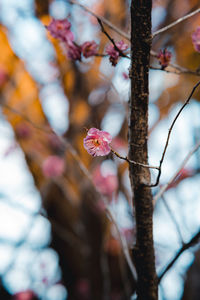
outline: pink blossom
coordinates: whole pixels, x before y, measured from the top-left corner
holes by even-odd
[[[110,56],[109,59],[112,65],[115,66],[116,66],[116,65],[118,61],[119,55],[120,57],[120,52],[117,50],[115,48],[113,44],[109,44],[111,45],[108,45],[106,49],[106,53]],[[121,41],[116,43],[116,47],[120,50],[123,51],[127,49],[128,47],[128,46],[122,39]]]
[[[66,45],[68,59],[69,58],[73,60],[79,60],[80,62],[81,58],[81,47],[77,45],[73,42],[68,43]]]
[[[197,52],[200,52],[200,26],[198,26],[195,32],[194,31],[192,35],[192,39],[193,45],[194,47]]]
[[[111,149],[109,145],[111,143],[112,139],[111,135],[107,132],[103,131],[101,131],[95,128],[91,128],[88,132],[86,137],[84,140],[84,147],[90,155],[95,156],[104,156],[109,154],[111,150]]]
[[[44,176],[48,177],[49,178],[57,177],[62,175],[64,171],[65,164],[63,159],[58,156],[54,155],[47,157],[44,161],[42,165],[42,169]]]
[[[157,57],[162,68],[163,69],[167,67],[168,66],[171,59],[172,53],[169,51],[165,49],[164,50],[160,50],[157,56]]]
[[[87,41],[83,43],[81,47],[82,48],[82,52],[84,57],[87,58],[91,56],[93,56],[97,54],[97,50],[98,46],[95,41],[90,41],[92,42]]]
[[[116,191],[118,187],[118,183],[117,176],[114,174],[108,174],[104,176],[101,172],[100,167],[101,166],[98,166],[93,173],[93,181],[96,187],[99,191],[103,195],[111,197],[113,193],[114,192]]]
[[[128,49],[128,45],[122,40],[116,43],[117,48],[121,50],[122,51],[124,51]]]
[[[58,39],[62,41],[71,42],[74,40],[74,36],[70,29],[71,29],[71,23],[66,19],[60,20],[52,19],[52,20],[48,26],[46,26],[47,29],[53,37]]]
[[[16,293],[13,298],[15,300],[32,300],[37,299],[36,295],[35,294],[32,290],[26,290],[28,291],[24,291]]]

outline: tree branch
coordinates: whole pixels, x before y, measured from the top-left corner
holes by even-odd
[[[155,184],[150,184],[149,187],[154,187],[158,185],[159,183],[160,178],[161,174],[161,170],[162,166],[165,156],[166,152],[169,142],[172,131],[173,128],[179,116],[185,107],[189,102],[198,86],[200,85],[200,80],[193,88],[189,96],[185,102],[176,115],[169,129],[165,145],[161,158],[159,166],[159,170],[157,178]]]
[[[194,11],[180,18],[168,25],[154,32],[152,35],[153,38],[159,34],[164,32],[175,26],[180,23],[193,16],[199,13],[200,13],[200,8],[199,8]]]
[[[82,4],[81,5],[78,1],[74,0],[69,0],[67,1],[71,4],[74,4],[80,7],[96,18],[100,20],[109,27],[109,28],[125,38],[126,40],[130,41],[130,35],[127,33],[126,33],[117,27],[105,18],[99,15],[98,15],[86,6]]]
[[[200,72],[198,71],[194,71],[187,69],[183,69],[182,67],[172,64],[168,64],[170,65],[168,66],[173,68],[173,70],[169,69],[168,67],[163,69],[159,67],[151,66],[150,65],[150,69],[155,70],[163,71],[167,73],[170,73],[178,75],[185,74],[187,74],[197,76],[199,77],[200,76]]]
[[[123,157],[118,153],[112,149],[111,148],[111,152],[115,155],[122,160],[124,160],[128,162],[130,164],[132,164],[144,167],[144,168],[155,169],[159,170],[159,167],[155,166],[152,166],[148,165],[133,161],[133,160],[128,159],[127,155],[126,157]]]
[[[101,28],[102,33],[104,33],[113,45],[115,50],[117,50],[118,51],[120,56],[130,59],[130,57],[125,54],[124,53],[121,49],[118,48],[114,40],[108,33],[105,29],[103,25],[101,20],[98,18],[97,19],[97,20]]]
[[[184,244],[180,250],[179,250],[175,256],[171,261],[166,267],[163,272],[159,275],[158,280],[159,283],[163,277],[167,272],[174,264],[183,252],[196,244],[197,244],[200,238],[200,229],[195,235],[188,243]]]
[[[110,29],[118,34],[128,41],[130,42],[130,34],[125,32],[116,26],[104,17],[101,16],[97,14],[90,9],[86,6],[82,4],[81,4],[75,0],[68,0],[70,4],[73,4],[78,6],[89,13],[91,15],[98,19],[103,23],[109,27]],[[184,68],[175,64],[170,63],[169,66],[173,67],[176,70],[182,74],[188,74],[196,76],[200,76],[200,73],[196,71],[190,70],[186,68]],[[151,56],[156,57],[157,59],[157,54],[155,51],[151,50],[150,52]]]

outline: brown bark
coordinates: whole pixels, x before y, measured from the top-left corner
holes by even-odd
[[[131,7],[131,70],[130,68],[131,84],[130,115],[129,130],[129,159],[145,164],[148,163],[147,139],[148,135],[148,106],[149,62],[151,43],[151,14],[152,4],[150,0],[132,0]],[[137,293],[139,300],[157,299],[157,278],[155,268],[155,262],[153,242],[152,223],[152,218],[153,210],[151,189],[144,185],[150,183],[150,174],[149,169],[136,165],[130,165],[130,177],[134,200],[136,219],[136,244],[133,251],[133,258],[135,263],[138,276]]]

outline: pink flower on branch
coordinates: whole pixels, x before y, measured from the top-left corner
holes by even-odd
[[[81,47],[77,45],[73,42],[71,43],[67,43],[66,46],[68,59],[69,58],[73,60],[79,60],[80,62],[81,58]]]
[[[93,56],[97,54],[97,50],[98,46],[95,41],[90,41],[92,42],[87,41],[83,43],[81,47],[82,51],[84,57],[87,58]]]
[[[105,131],[101,131],[95,128],[91,128],[88,132],[86,137],[84,140],[84,147],[90,155],[95,156],[104,156],[109,154],[111,150],[110,146],[108,145],[111,143],[112,139],[111,135],[107,132]]]
[[[165,49],[164,50],[160,50],[157,56],[157,57],[162,68],[163,69],[165,69],[169,64],[171,59],[172,53],[169,51]]]
[[[192,39],[193,45],[194,47],[197,52],[200,52],[200,26],[198,26],[195,32],[194,31],[192,35]]]
[[[120,57],[120,52],[115,48],[113,44],[109,44],[111,45],[108,45],[106,49],[106,53],[110,56],[109,59],[112,65],[115,66],[116,66],[116,65],[118,61],[119,55]],[[122,40],[119,42],[118,42],[115,44],[117,48],[121,51],[127,50],[128,49],[128,45]]]
[[[48,26],[46,26],[47,29],[53,37],[58,39],[62,41],[68,42],[72,42],[74,40],[74,36],[70,29],[71,29],[71,24],[67,19],[61,20],[52,19],[52,20]]]

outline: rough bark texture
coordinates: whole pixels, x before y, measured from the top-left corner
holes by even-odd
[[[130,115],[129,132],[129,158],[135,161],[146,164],[148,163],[147,139],[148,135],[148,84],[149,62],[151,43],[151,14],[152,4],[150,0],[132,0],[131,7],[131,70],[130,68],[131,84]],[[134,200],[136,219],[136,228],[137,232],[136,241],[136,245],[133,251],[133,258],[135,262],[138,276],[137,292],[138,300],[153,300],[157,299],[157,278],[155,268],[155,263],[152,228],[152,216],[153,212],[152,199],[152,194],[150,189],[144,185],[150,182],[150,174],[149,169],[134,165],[130,165],[130,176],[132,188],[134,196]]]

